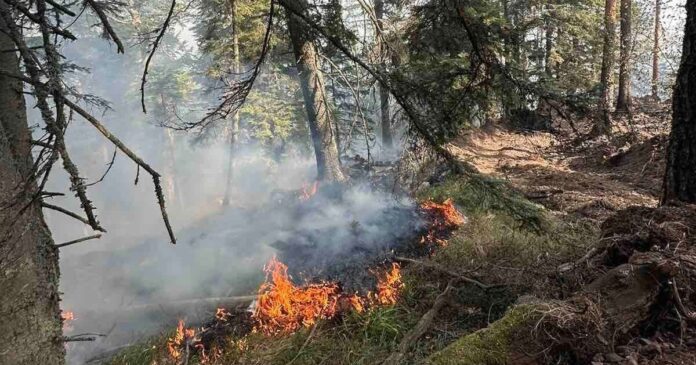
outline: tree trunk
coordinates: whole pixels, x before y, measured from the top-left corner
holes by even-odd
[[[653,99],[657,101],[659,100],[658,90],[659,80],[659,56],[660,44],[659,40],[661,23],[660,16],[661,18],[661,5],[660,0],[655,0],[654,27],[654,38],[652,59],[652,63],[651,94]]]
[[[317,179],[323,181],[342,181],[346,179],[341,169],[336,141],[333,134],[332,125],[326,98],[323,78],[320,71],[319,58],[314,42],[314,37],[310,30],[300,17],[291,13],[288,20],[288,28],[296,60],[311,136],[314,147],[317,164]],[[295,8],[305,12],[308,7],[306,0],[295,0]]]
[[[0,364],[27,365],[47,364],[64,364],[64,349],[62,339],[58,287],[59,271],[57,250],[54,246],[49,229],[45,223],[38,200],[30,199],[37,188],[36,184],[23,184],[31,179],[32,158],[30,141],[31,137],[27,121],[22,82],[0,75],[0,292],[2,296],[0,303]],[[20,74],[19,59],[13,50],[17,46],[6,36],[7,26],[0,17],[0,70],[14,74]],[[1,6],[0,11],[10,11],[5,6]]]
[[[694,107],[696,103],[696,0],[687,0],[686,6],[687,14],[681,63],[679,69],[673,94],[673,118],[667,154],[666,169],[663,188],[664,192],[662,200],[663,204],[673,200],[696,203],[696,111]]]
[[[382,144],[384,149],[388,151],[393,148],[393,138],[389,105],[389,92],[387,88],[380,84],[379,85],[380,104],[382,139]],[[383,71],[386,69],[386,48],[382,41],[384,12],[384,0],[375,0],[374,4],[375,16],[377,20],[376,35],[376,39],[378,43],[379,55],[379,69]]]
[[[616,108],[617,111],[624,112],[629,112],[631,105],[631,67],[630,63],[632,43],[631,41],[632,37],[631,29],[632,17],[632,0],[621,0],[620,43],[620,54],[619,87]]]
[[[223,205],[226,206],[230,205],[231,197],[232,182],[234,170],[234,165],[235,151],[237,148],[239,128],[240,120],[239,111],[236,111],[233,116],[229,132],[229,149],[227,175],[225,189],[225,194],[223,200]],[[239,44],[239,29],[237,23],[237,1],[232,1],[231,4],[232,28],[232,37],[234,64],[234,68],[235,74],[239,74],[241,70]]]
[[[598,134],[606,134],[610,132],[611,126],[611,116],[610,112],[611,102],[611,88],[615,54],[616,10],[616,0],[605,0],[603,52],[600,80],[601,93],[598,107],[602,117],[597,118],[594,128],[594,132]]]

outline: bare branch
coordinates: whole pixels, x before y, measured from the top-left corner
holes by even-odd
[[[64,13],[69,16],[74,17],[76,16],[76,14],[66,7],[60,4],[53,0],[46,0],[47,3],[51,5],[57,10]]]
[[[140,167],[141,167],[152,176],[156,195],[163,219],[171,241],[174,245],[176,241],[165,207],[165,201],[161,186],[160,179],[161,175],[134,153],[105,127],[102,123],[86,111],[76,104],[68,99],[64,99],[65,105],[72,109],[95,127],[99,132],[116,146],[120,150]]]
[[[51,204],[43,202],[42,201],[41,206],[44,208],[50,209],[62,213],[75,219],[87,225],[90,225],[89,221],[85,218],[84,218],[77,214],[61,207]],[[107,231],[101,227],[99,227],[98,231],[105,232],[106,234]],[[59,193],[54,193],[57,194]]]
[[[56,248],[60,248],[72,245],[77,243],[84,242],[89,240],[98,239],[102,237],[101,233],[89,236],[78,239],[55,245]]]
[[[142,109],[143,113],[147,113],[145,103],[145,85],[147,81],[147,76],[149,69],[150,64],[159,44],[161,41],[169,26],[176,4],[176,0],[172,0],[170,8],[166,18],[154,42],[150,53],[146,61],[145,66],[142,77],[140,92],[141,90],[141,101]]]

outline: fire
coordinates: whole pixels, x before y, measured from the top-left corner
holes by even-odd
[[[61,317],[64,322],[73,321],[75,320],[75,317],[74,312],[70,311],[64,311],[61,313]]]
[[[232,316],[231,315],[226,309],[222,308],[217,308],[215,316],[218,321],[227,321],[228,317]]]
[[[274,257],[264,269],[267,274],[267,281],[261,285],[258,292],[257,305],[253,316],[257,324],[256,329],[266,334],[287,333],[295,331],[301,327],[310,327],[319,319],[332,317],[336,314],[339,295],[339,289],[336,284],[330,283],[311,284],[304,287],[297,287],[291,281],[287,273],[287,267]]]
[[[302,189],[299,197],[300,201],[306,201],[310,199],[316,194],[318,186],[318,181],[314,181],[311,185],[306,183],[307,182],[303,183]]]
[[[421,239],[421,242],[426,243],[436,243],[443,246],[447,243],[441,236],[445,233],[457,228],[466,223],[466,219],[455,207],[451,199],[447,199],[441,204],[431,201],[426,201],[421,204],[421,208],[427,215],[432,222],[427,234]]]
[[[189,346],[189,342],[193,340],[195,336],[195,330],[185,328],[184,320],[179,319],[177,327],[176,332],[173,337],[169,338],[167,341],[167,347],[169,354],[173,359],[178,361],[182,356],[182,346]]]
[[[402,289],[404,285],[401,279],[400,265],[397,263],[392,263],[391,270],[386,271],[379,279],[377,285],[377,290],[374,295],[374,299],[378,305],[392,305],[396,304],[400,290]]]

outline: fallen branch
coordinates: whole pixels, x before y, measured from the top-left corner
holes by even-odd
[[[85,218],[75,213],[63,208],[49,203],[41,202],[41,207],[45,208],[60,212],[85,224],[90,226],[90,222]],[[96,230],[106,233],[107,232],[104,228],[100,227]],[[60,196],[65,195],[60,193],[52,193],[48,196],[54,196],[53,194]]]
[[[687,309],[683,303],[679,294],[677,284],[675,278],[671,278],[671,283],[672,295],[679,313],[684,316],[687,321],[691,323],[696,323],[696,312],[693,312]]]
[[[455,280],[450,280],[450,281],[445,289],[435,300],[433,305],[421,318],[413,329],[407,333],[399,344],[396,351],[391,354],[383,363],[383,365],[398,365],[403,363],[403,360],[409,349],[418,339],[426,333],[431,326],[433,321],[439,312],[446,303],[450,292],[454,289],[453,285]]]
[[[489,289],[498,285],[488,285],[481,282],[475,279],[468,277],[456,272],[452,271],[434,263],[430,263],[414,259],[403,257],[396,256],[394,259],[401,262],[406,262],[414,264],[435,270],[441,272],[458,279],[475,285],[483,289]]]
[[[171,301],[160,303],[152,303],[130,306],[122,309],[123,312],[144,312],[153,311],[178,312],[189,307],[193,307],[197,308],[204,307],[229,307],[240,304],[250,303],[258,297],[255,295],[249,295],[245,296],[215,297],[175,301]]]
[[[572,270],[586,262],[600,252],[599,248],[595,247],[589,250],[586,254],[575,262],[567,263],[560,265],[557,269],[558,273],[563,273]]]
[[[315,333],[318,326],[318,322],[316,323],[315,323],[310,332],[308,336],[302,345],[293,359],[289,361],[286,365],[290,365],[296,360],[297,360],[304,350],[312,338]]]
[[[102,235],[101,234],[97,234],[78,239],[55,245],[56,248],[60,248],[72,245],[78,243],[94,239],[98,239],[102,237]]]

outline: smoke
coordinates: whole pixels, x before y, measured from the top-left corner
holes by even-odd
[[[311,183],[316,175],[314,157],[297,152],[278,157],[255,145],[235,150],[229,207],[222,204],[228,177],[229,145],[223,142],[195,143],[194,136],[158,127],[159,120],[140,111],[137,91],[141,68],[137,55],[117,56],[102,39],[83,38],[63,48],[66,58],[91,71],[73,74],[68,81],[81,92],[100,96],[112,103],[110,111],[92,110],[112,132],[162,175],[168,211],[178,239],[177,246],[169,242],[156,201],[150,177],[118,151],[111,166],[114,147],[89,124],[77,117],[71,121],[66,137],[69,152],[87,183],[96,183],[88,188],[88,195],[97,209],[98,218],[108,232],[102,238],[65,247],[60,250],[62,309],[75,312],[75,318],[64,331],[67,336],[88,332],[106,334],[93,342],[74,342],[66,344],[69,364],[82,364],[101,354],[172,328],[180,317],[193,324],[212,317],[209,307],[190,305],[174,310],[156,305],[193,299],[252,294],[264,278],[263,265],[274,255],[283,255],[297,263],[298,277],[329,277],[336,273],[326,269],[326,263],[340,261],[346,255],[357,257],[380,257],[391,249],[391,245],[414,231],[413,203],[358,185],[339,192],[327,189],[308,202],[299,203],[297,192],[304,184]],[[44,210],[55,241],[60,243],[94,234],[90,228],[60,213]],[[46,190],[67,194],[51,198],[50,203],[80,213],[79,202],[70,193],[68,176],[59,168],[55,168]],[[40,124],[40,115],[29,108],[30,124]],[[295,255],[288,255],[283,247],[302,247]],[[312,253],[303,262],[301,252]],[[157,93],[162,91],[152,87],[148,92]]]

